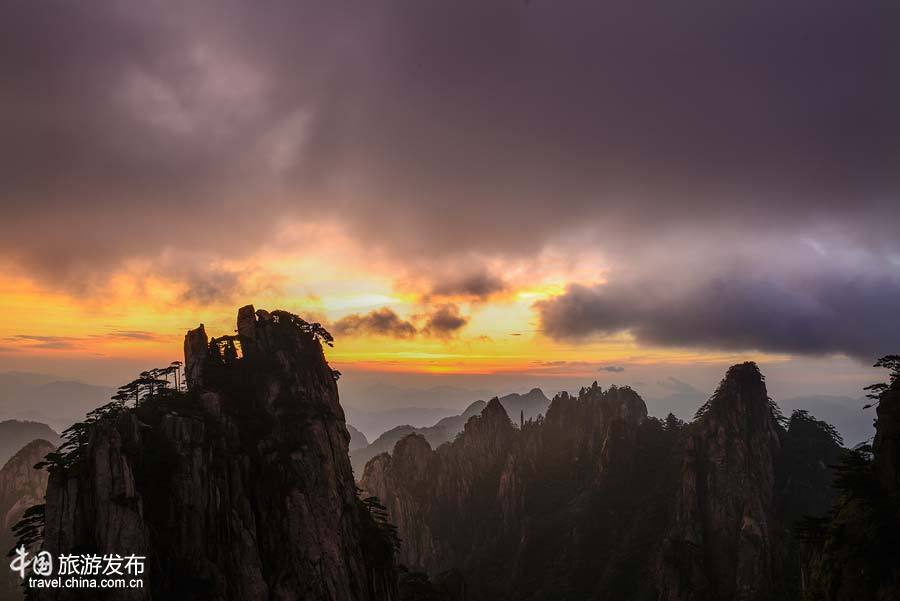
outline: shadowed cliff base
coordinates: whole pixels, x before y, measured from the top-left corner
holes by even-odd
[[[850,601],[861,599],[888,601],[900,598],[900,463],[900,356],[893,355],[882,358],[875,366],[890,369],[889,382],[872,385],[868,389],[877,413],[876,434],[872,445],[863,444],[855,448],[836,469],[837,474],[835,483],[839,496],[832,509],[825,517],[805,519],[798,529],[798,534],[804,543],[802,548],[804,599],[810,601]]]

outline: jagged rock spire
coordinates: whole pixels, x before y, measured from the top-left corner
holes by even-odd
[[[763,377],[755,363],[747,362],[730,368],[706,407],[691,426],[685,444],[681,469],[681,485],[676,496],[673,520],[663,550],[660,566],[660,601],[685,601],[702,598],[762,601],[771,598],[776,577],[778,548],[774,538],[778,535],[775,495],[775,467],[780,448],[778,427],[772,412]]]

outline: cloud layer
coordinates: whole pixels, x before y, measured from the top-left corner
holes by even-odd
[[[223,255],[247,253],[263,244],[281,221],[334,218],[365,240],[395,252],[437,257],[458,253],[530,253],[574,228],[606,227],[604,237],[613,241],[683,224],[738,222],[783,230],[824,220],[863,232],[895,215],[900,141],[900,41],[895,34],[897,3],[764,2],[741,8],[703,1],[686,8],[665,2],[633,3],[456,2],[440,7],[413,2],[359,5],[276,3],[264,10],[238,2],[195,5],[175,12],[163,3],[17,4],[6,9],[2,25],[4,125],[0,156],[5,169],[1,253],[54,280],[113,267],[124,258],[153,255],[168,247]],[[492,290],[495,283],[471,281],[462,289]]]
[[[400,318],[393,310],[386,308],[374,310],[366,314],[351,314],[337,321],[332,328],[336,334],[350,336],[371,334],[399,338],[410,338],[416,335],[418,330],[411,322]]]
[[[0,20],[3,115],[0,262],[49,285],[73,291],[88,289],[134,259],[180,266],[171,276],[183,284],[183,300],[198,303],[255,292],[242,272],[222,268],[223,260],[251,258],[293,226],[335,225],[361,246],[395,261],[398,274],[415,270],[422,297],[436,303],[418,325],[383,310],[341,319],[340,330],[397,336],[450,336],[468,323],[452,303],[496,297],[510,288],[502,262],[532,260],[545,249],[602,256],[613,274],[606,285],[572,284],[564,296],[537,306],[544,330],[564,340],[628,330],[645,343],[870,356],[899,337],[889,309],[898,301],[900,158],[900,4],[887,0],[862,3],[764,0],[739,6],[703,0],[687,6],[664,2],[503,2],[271,3],[264,8],[238,1],[193,4],[176,10],[160,2],[14,3]],[[802,239],[875,258],[862,272],[824,259],[812,269],[794,253],[776,254],[769,249]],[[666,255],[682,282],[659,284],[649,246]],[[734,255],[752,270],[734,270]],[[443,265],[466,265],[447,275]]]
[[[682,274],[678,282],[660,271],[592,286],[571,284],[564,294],[536,305],[544,332],[555,339],[581,340],[629,331],[639,342],[650,345],[778,352],[813,355],[845,354],[869,361],[896,350],[900,340],[900,270],[862,265],[843,265],[832,260],[797,271],[768,266],[762,271],[747,263],[733,264],[729,270]]]
[[[350,314],[336,321],[331,327],[336,334],[347,336],[376,335],[404,339],[421,335],[438,338],[450,338],[457,334],[468,322],[468,318],[462,315],[458,306],[451,303],[443,303],[430,308],[427,312],[413,316],[412,321],[403,319],[387,306],[364,314]],[[418,327],[414,322],[420,323]]]

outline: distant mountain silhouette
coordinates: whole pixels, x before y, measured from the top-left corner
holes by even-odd
[[[84,383],[79,381],[62,379],[56,376],[21,372],[0,372],[0,418],[30,420],[46,423],[60,431],[84,417],[86,413],[97,406],[106,402],[115,391],[113,388]]]
[[[395,407],[377,410],[365,410],[350,406],[345,406],[345,414],[347,422],[364,434],[370,441],[375,439],[387,431],[401,424],[406,424],[416,427],[426,427],[434,424],[442,418],[458,414],[460,410],[443,407],[418,407],[414,406],[402,407]],[[419,402],[428,397],[419,397]]]
[[[391,452],[399,440],[413,433],[423,436],[433,448],[452,441],[463,429],[467,421],[472,417],[481,413],[487,403],[482,400],[471,403],[461,414],[446,417],[429,427],[415,427],[408,424],[399,425],[387,431],[372,442],[368,447],[354,451],[351,448],[351,460],[356,478],[360,478],[367,462],[380,453]],[[506,411],[517,420],[522,416],[526,419],[533,419],[546,412],[550,402],[541,389],[535,388],[524,394],[512,393],[499,398],[499,401]]]
[[[369,445],[369,441],[364,434],[349,424],[346,427],[351,436],[351,439],[349,445],[349,449],[351,452],[357,449],[365,448]]]
[[[32,440],[43,439],[57,447],[61,441],[59,435],[46,424],[37,422],[12,420],[0,421],[0,467],[4,464],[16,453]]]
[[[874,436],[873,422],[876,416],[873,409],[863,409],[867,403],[867,399],[833,395],[807,395],[778,400],[779,404],[786,413],[796,410],[806,410],[820,419],[834,425],[841,434],[847,446],[851,447],[868,440]]]

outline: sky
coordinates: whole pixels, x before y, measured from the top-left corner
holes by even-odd
[[[138,371],[179,358],[184,331],[203,321],[212,334],[233,332],[237,307],[284,308],[325,324],[337,338],[328,360],[344,373],[342,384],[360,406],[390,405],[390,396],[365,396],[368,385],[509,392],[543,384],[550,391],[592,381],[625,383],[662,398],[676,381],[709,392],[730,363],[759,360],[776,395],[862,395],[861,387],[881,378],[869,365],[881,354],[900,352],[900,201],[900,37],[895,35],[900,6],[887,0],[858,3],[823,1],[728,3],[499,1],[273,2],[105,2],[78,2],[4,3],[0,32],[0,370],[43,372],[105,385],[121,384]]]

